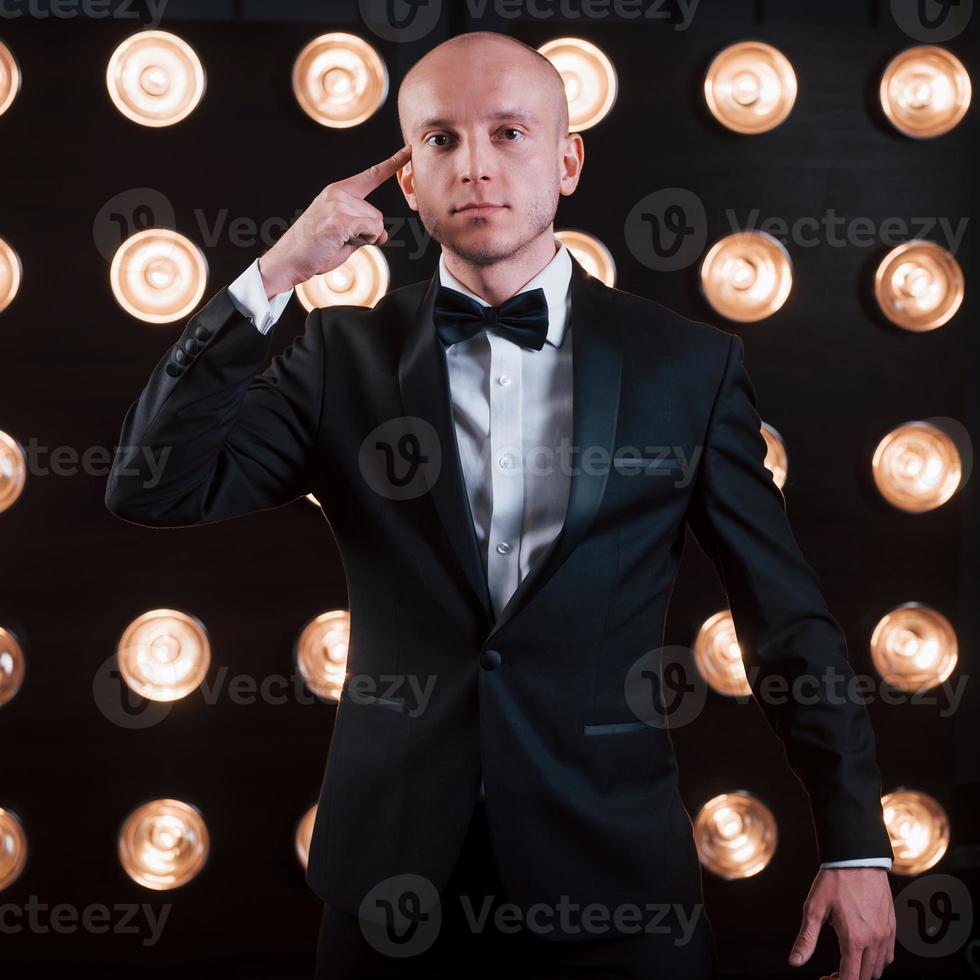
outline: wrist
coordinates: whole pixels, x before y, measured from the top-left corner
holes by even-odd
[[[266,291],[267,299],[271,300],[275,296],[294,287],[294,282],[288,271],[281,266],[270,251],[258,258],[258,266],[261,278]]]

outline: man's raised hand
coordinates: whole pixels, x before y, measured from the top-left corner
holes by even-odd
[[[365,244],[383,244],[388,240],[382,213],[364,198],[394,174],[411,159],[411,145],[405,145],[392,156],[348,178],[328,184],[272,247],[259,259],[259,270],[269,298],[317,275],[333,270],[345,262],[353,251]]]

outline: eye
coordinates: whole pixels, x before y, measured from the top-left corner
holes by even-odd
[[[429,143],[429,140],[436,139],[448,139],[447,134],[439,134],[437,133],[427,138],[426,143]],[[440,146],[444,146],[446,144],[439,144]],[[428,145],[433,145],[432,143]]]
[[[523,133],[518,128],[514,127],[507,127],[500,131],[506,133],[515,133],[519,137],[523,138]],[[507,140],[510,141],[518,141],[516,140]]]

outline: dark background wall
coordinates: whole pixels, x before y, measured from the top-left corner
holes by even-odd
[[[501,30],[536,46],[562,33],[584,35],[609,53],[620,76],[619,101],[604,123],[584,133],[587,163],[579,190],[561,201],[555,227],[587,230],[608,245],[618,265],[617,285],[742,335],[762,415],[786,440],[790,466],[785,492],[794,532],[846,634],[854,670],[873,675],[867,640],[878,617],[900,601],[921,600],[945,612],[961,635],[959,677],[968,678],[976,659],[976,480],[943,509],[915,517],[891,508],[874,491],[867,468],[875,442],[900,421],[939,415],[977,423],[975,291],[970,227],[956,254],[967,273],[966,301],[953,321],[929,334],[907,334],[882,321],[867,298],[867,284],[886,246],[787,243],[797,273],[786,307],[768,320],[741,326],[718,319],[698,294],[695,264],[678,272],[654,272],[633,258],[624,238],[625,216],[641,197],[664,186],[689,189],[705,204],[709,242],[731,231],[725,209],[787,220],[836,214],[851,219],[967,218],[976,179],[975,105],[958,129],[932,142],[907,140],[882,121],[874,104],[881,70],[892,55],[915,41],[897,27],[885,2],[761,3],[702,0],[687,30],[663,20],[474,17],[465,4],[446,4],[436,29],[418,43],[392,44],[366,32],[353,3],[169,3],[162,25],[189,40],[206,65],[207,91],[197,111],[177,126],[152,131],[130,123],[113,108],[105,92],[104,68],[115,46],[140,25],[132,19],[30,15],[0,19],[0,37],[14,50],[26,78],[19,98],[0,122],[0,235],[15,246],[25,267],[21,293],[0,319],[0,428],[39,447],[23,498],[0,518],[0,622],[27,642],[28,676],[20,695],[0,711],[0,804],[18,812],[30,837],[30,864],[0,903],[148,904],[168,917],[160,943],[147,947],[147,933],[0,931],[3,976],[54,976],[67,965],[105,977],[216,968],[233,977],[309,975],[320,908],[293,853],[294,824],[317,796],[335,708],[287,693],[282,703],[231,695],[231,678],[291,677],[295,634],[314,614],[347,605],[344,570],[323,515],[306,501],[220,525],[164,532],[138,528],[112,518],[102,506],[108,455],[117,442],[123,414],[183,324],[150,326],[127,316],[113,300],[93,221],[110,197],[133,188],[156,188],[172,203],[177,229],[202,245],[210,268],[205,302],[272,242],[239,243],[226,229],[208,244],[206,230],[224,218],[287,222],[327,184],[381,159],[399,147],[394,94],[409,65],[446,36],[474,29]],[[803,976],[785,965],[817,861],[807,799],[757,706],[712,696],[698,721],[674,735],[690,812],[716,793],[741,787],[761,795],[779,820],[780,841],[772,865],[750,881],[703,880],[722,965],[729,976]],[[970,687],[955,716],[939,704],[870,704],[886,791],[906,785],[935,794],[953,817],[953,847],[936,871],[977,882],[977,697]],[[122,630],[140,612],[165,605],[201,617],[212,642],[211,703],[198,691],[148,728],[107,716],[93,695]],[[334,29],[357,32],[377,46],[393,85],[382,111],[354,130],[321,129],[296,107],[290,89],[291,60],[313,35]],[[793,62],[801,86],[795,110],[780,128],[754,139],[728,134],[709,117],[700,92],[704,70],[720,47],[752,36],[777,45]],[[115,857],[119,823],[136,804],[163,795],[199,805],[212,833],[211,859],[200,877],[176,892],[152,893],[130,882]],[[726,604],[715,571],[690,541],[668,621],[666,643],[689,644],[703,619]],[[432,276],[439,253],[396,233],[386,250],[394,287]],[[891,976],[967,976],[965,961],[919,959],[900,945]],[[53,473],[53,448],[103,449],[100,465]],[[391,220],[412,215],[393,181],[370,198]],[[277,351],[302,329],[305,313],[294,300],[275,329]],[[947,44],[978,79],[976,32],[971,28]],[[827,928],[806,976],[836,969],[836,939]],[[891,876],[896,893],[910,880]]]

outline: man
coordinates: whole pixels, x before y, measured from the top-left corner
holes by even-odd
[[[495,951],[515,976],[713,976],[713,941],[702,906],[700,867],[668,732],[657,720],[655,678],[644,714],[627,692],[630,669],[661,641],[666,608],[688,525],[721,572],[754,691],[809,794],[821,860],[790,962],[805,963],[826,920],[839,934],[843,980],[877,978],[893,957],[894,913],[887,877],[892,852],[882,815],[873,733],[864,706],[812,695],[775,706],[758,689],[766,677],[851,677],[843,636],[791,534],[781,493],[764,465],[765,445],[740,338],[598,282],[553,237],[558,198],[575,192],[585,159],[582,136],[570,133],[562,78],[535,50],[502,35],[482,32],[455,37],[429,52],[404,78],[397,100],[404,147],[378,166],[328,186],[270,250],[191,318],[127,414],[105,501],[114,515],[152,527],[207,523],[286,503],[312,491],[320,501],[343,556],[352,612],[347,681],[339,703],[311,848],[307,881],[325,901],[317,964],[321,976],[430,976],[456,954],[466,976]],[[360,245],[388,241],[382,214],[364,198],[395,173],[406,199],[443,251],[433,279],[389,291],[373,308],[335,307],[312,311],[302,334],[262,372],[269,330],[297,283],[337,267]],[[524,915],[518,937],[494,927],[467,946],[456,900],[486,886]],[[667,934],[621,911],[653,906],[674,916]],[[162,477],[150,483],[142,459],[169,452]]]

